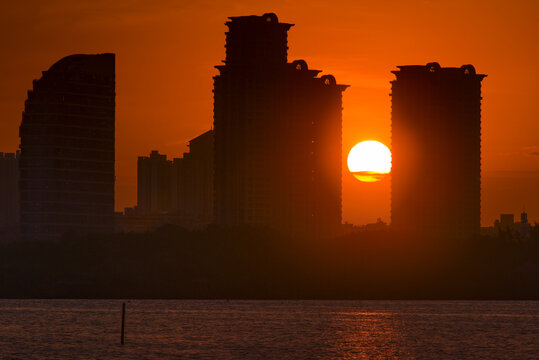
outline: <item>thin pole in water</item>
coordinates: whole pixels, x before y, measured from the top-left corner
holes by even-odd
[[[123,346],[124,342],[124,336],[125,324],[125,320],[126,302],[122,303],[122,310],[121,327],[121,343]]]

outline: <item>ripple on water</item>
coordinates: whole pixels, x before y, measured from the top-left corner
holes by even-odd
[[[539,359],[539,302],[535,301],[279,301],[130,300],[127,305],[126,328],[126,345],[121,346],[119,342],[121,300],[0,300],[0,350],[2,359],[90,358],[95,359],[173,359],[182,358],[205,359],[441,359]]]

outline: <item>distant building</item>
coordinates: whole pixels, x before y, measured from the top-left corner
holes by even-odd
[[[477,74],[472,65],[465,65],[459,68],[442,68],[437,62],[425,65],[399,66],[399,70],[393,72],[397,78],[392,83],[392,146],[391,225],[393,229],[400,232],[433,237],[456,237],[465,238],[479,233],[480,227],[481,142],[481,81],[486,75]]]
[[[213,197],[214,171],[213,167],[214,161],[214,134],[212,129],[199,136],[189,141],[189,152],[184,154],[182,159],[174,159],[173,168],[173,189],[172,193],[177,195],[173,198],[175,211],[183,218],[185,223],[198,227],[207,225],[213,222]]]
[[[126,208],[123,216],[117,216],[117,231],[147,231],[165,224],[175,224],[190,228],[200,228],[213,222],[213,160],[214,156],[213,143],[213,131],[211,130],[189,141],[189,152],[183,154],[183,158],[176,158],[172,161],[167,159],[166,155],[160,154],[156,151],[152,151],[149,157],[138,157],[137,188],[138,199],[136,208]]]
[[[114,220],[115,144],[115,54],[100,54],[96,55],[73,55],[63,58],[43,73],[41,79],[33,81],[33,90],[29,91],[20,128],[21,147],[20,166],[21,215],[22,234],[25,239],[54,237],[67,232],[109,232],[113,230]]]
[[[342,110],[342,93],[347,86],[337,84],[332,75],[317,77],[320,71],[309,69],[305,61],[299,60],[289,63],[287,59],[287,33],[292,24],[280,23],[274,13],[261,16],[232,17],[226,24],[230,30],[226,33],[226,58],[223,65],[216,66],[220,74],[214,77],[215,185],[214,222],[225,225],[255,225],[268,226],[287,234],[331,235],[341,232]]]
[[[530,222],[529,224],[527,214],[524,210],[521,214],[520,228],[519,231],[520,238],[524,240],[528,239],[530,237],[531,227]]]
[[[368,232],[371,231],[375,231],[380,232],[385,231],[389,231],[389,227],[387,223],[386,223],[380,218],[379,217],[375,223],[369,223],[362,226],[363,230]]]
[[[138,158],[137,175],[137,210],[140,215],[144,215],[166,213],[170,211],[172,203],[171,192],[172,161],[168,160],[166,155],[159,154],[158,151],[152,151],[149,157],[142,156]]]
[[[532,226],[528,221],[527,213],[523,211],[520,217],[520,222],[514,222],[514,214],[500,214],[500,219],[495,221],[493,226],[481,228],[482,234],[484,235],[501,237],[508,240],[519,241],[525,241],[529,239],[531,235]]]
[[[500,220],[498,224],[499,228],[506,230],[511,229],[513,229],[515,224],[514,218],[514,214],[500,214]]]
[[[0,153],[0,241],[15,240],[18,234],[19,218],[20,214],[19,207],[19,150],[15,153]]]

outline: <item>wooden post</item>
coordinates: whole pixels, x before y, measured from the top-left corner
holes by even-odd
[[[122,303],[122,310],[121,327],[121,343],[123,346],[124,342],[124,336],[125,324],[125,320],[126,302]]]

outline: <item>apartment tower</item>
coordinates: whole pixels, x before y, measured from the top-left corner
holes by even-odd
[[[41,79],[33,81],[33,89],[28,92],[20,128],[21,153],[20,158],[21,226],[23,238],[30,239],[55,237],[67,232],[86,233],[103,233],[113,231],[114,219],[115,147],[115,54],[84,55],[80,54],[65,57],[43,72]]]
[[[481,149],[481,81],[486,75],[477,74],[472,65],[465,65],[459,68],[448,67],[444,68],[437,63],[430,63],[426,65],[399,66],[397,71],[393,71],[397,78],[392,82],[392,153],[393,157],[391,195],[391,224],[394,231],[429,237],[467,238],[479,233],[480,223]]]
[[[226,225],[253,225],[270,227],[287,234],[312,235],[333,235],[341,226],[342,94],[347,85],[338,85],[332,75],[318,76],[321,71],[309,69],[306,62],[302,60],[287,62],[287,32],[294,25],[279,22],[275,13],[260,16],[230,17],[226,24],[228,28],[226,35],[226,57],[223,65],[216,66],[220,73],[214,77],[214,125],[215,147],[214,211],[216,223]]]

